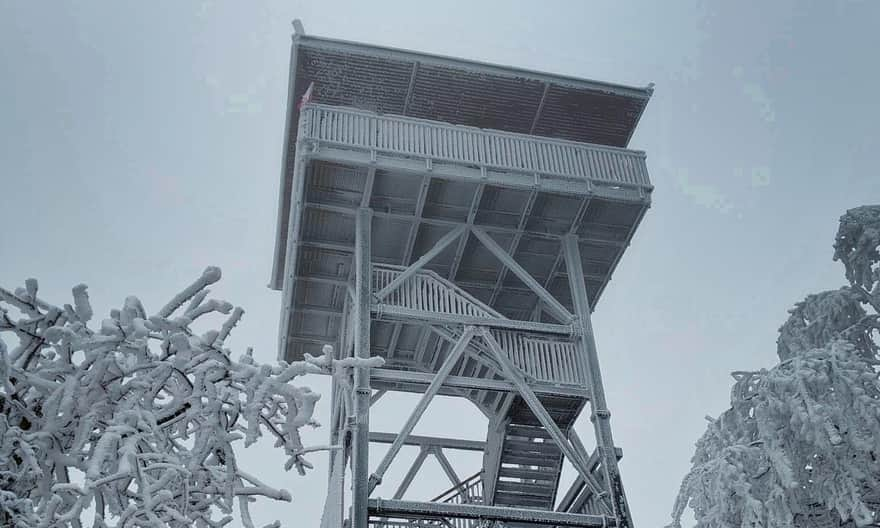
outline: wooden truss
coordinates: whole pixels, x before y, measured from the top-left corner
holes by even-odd
[[[573,314],[484,230],[469,223],[452,227],[436,244],[407,267],[371,263],[371,225],[373,214],[364,201],[356,216],[353,286],[346,286],[348,293],[338,357],[369,358],[371,325],[375,321],[393,321],[391,353],[405,324],[423,328],[413,364],[429,365],[428,372],[391,366],[378,369],[354,368],[349,381],[334,379],[331,441],[343,448],[331,452],[329,496],[322,527],[340,528],[345,517],[352,528],[531,526],[632,526],[618,468],[620,451],[614,447],[599,368],[577,235],[563,236],[562,254],[554,267],[564,265],[570,280]],[[474,298],[450,280],[426,269],[427,264],[449,247],[456,247],[457,260],[470,234],[484,246],[540,300],[534,321],[510,320]],[[476,402],[492,402],[481,407],[490,421],[487,442],[479,442],[412,435],[413,430],[438,394],[464,396]],[[422,394],[399,433],[370,431],[370,406],[394,389]],[[403,500],[429,455],[437,459],[452,487],[430,501]],[[370,497],[383,484],[386,473],[404,446],[418,446],[419,453],[388,501]],[[477,474],[463,480],[445,453],[448,449],[484,452],[484,465]],[[573,422],[582,407],[589,403],[597,448],[589,453],[573,429]],[[555,500],[563,458],[576,470],[577,479],[560,501]],[[381,460],[370,462],[370,443],[388,444],[388,450]],[[542,322],[541,311],[554,319],[554,323]],[[412,239],[406,260],[412,257]]]

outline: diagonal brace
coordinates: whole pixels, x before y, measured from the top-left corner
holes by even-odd
[[[462,487],[462,482],[455,471],[450,462],[443,452],[442,448],[438,447],[433,447],[433,453],[438,462],[453,486],[458,487]]]
[[[438,255],[455,240],[458,239],[467,228],[464,224],[452,230],[441,238],[430,250],[423,255],[415,262],[409,266],[376,294],[377,299],[381,301]]]
[[[369,492],[372,492],[381,481],[385,473],[419,420],[424,413],[433,398],[437,393],[476,333],[476,328],[468,326],[459,340],[453,348],[436,374],[433,380],[409,417],[374,473],[369,478]]]
[[[518,392],[561,450],[593,492],[607,500],[607,493],[601,492],[602,488],[589,471],[587,463],[573,447],[544,407],[534,392],[527,384],[522,376],[503,352],[500,345],[488,329],[480,328],[483,339],[502,368],[506,377],[517,387]],[[611,513],[611,507],[603,500],[602,505]]]
[[[408,489],[418,472],[421,468],[431,449],[427,447],[422,447],[419,453],[395,492],[393,498],[398,499],[402,498],[405,493]]]
[[[387,391],[385,390],[380,390],[382,389],[374,391],[371,396],[369,401],[369,405],[372,407],[375,403],[385,395]]]
[[[472,233],[478,238],[487,249],[492,253],[530,289],[542,300],[545,302],[547,310],[562,323],[566,324],[573,320],[574,316],[527,271],[490,236],[481,228],[475,226],[471,228]]]

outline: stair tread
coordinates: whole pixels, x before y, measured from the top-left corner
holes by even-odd
[[[558,469],[561,464],[562,457],[561,454],[557,456],[541,455],[532,454],[528,453],[523,455],[512,453],[502,453],[500,463],[505,464],[533,466]]]
[[[499,506],[523,506],[541,509],[552,509],[552,503],[550,498],[539,497],[503,492],[498,491],[495,495],[494,505]]]
[[[557,473],[556,468],[537,469],[513,467],[502,467],[499,470],[499,477],[532,479],[545,480],[551,481],[556,479]]]
[[[551,455],[557,455],[562,452],[554,442],[529,442],[522,440],[516,440],[506,439],[502,448],[503,452],[530,453],[535,453]]]
[[[518,482],[514,482],[501,480],[496,483],[496,492],[514,493],[518,495],[524,495],[538,497],[552,497],[555,492],[555,485],[551,484],[545,484]]]
[[[524,424],[511,424],[506,427],[506,436],[520,436],[532,438],[539,438],[550,439],[552,438],[549,432],[541,426],[528,425]]]

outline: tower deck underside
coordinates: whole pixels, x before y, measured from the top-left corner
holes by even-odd
[[[321,346],[339,336],[347,286],[353,279],[355,216],[359,208],[372,209],[372,258],[373,263],[409,266],[452,230],[460,226],[481,228],[570,312],[573,306],[560,244],[563,236],[574,233],[578,238],[587,294],[594,308],[651,200],[643,153],[619,149],[407,119],[309,104],[300,121],[299,174],[291,191],[301,195],[291,209],[288,225],[295,231],[281,257],[295,261],[293,267],[283,259],[277,266],[287,274],[285,284],[291,295],[282,343],[285,359],[300,359],[304,353],[318,353]],[[543,312],[542,300],[467,230],[456,242],[447,246],[423,266],[511,320],[556,322]],[[409,328],[390,334],[382,324],[373,331],[371,347],[380,355],[395,354],[394,348],[412,352],[420,332]],[[395,140],[378,140],[389,133]]]

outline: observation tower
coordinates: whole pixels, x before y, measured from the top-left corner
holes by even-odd
[[[280,331],[280,358],[290,361],[321,354],[323,344],[334,344],[336,358],[384,357],[382,368],[352,368],[333,379],[330,442],[344,447],[331,453],[328,497],[322,523],[323,528],[484,527],[632,527],[618,465],[622,453],[613,442],[590,315],[650,204],[651,188],[643,152],[626,148],[653,90],[305,35],[297,21],[294,26],[275,256],[270,287],[283,291]],[[487,419],[485,441],[411,435],[435,395],[455,396],[471,402]],[[370,428],[370,407],[384,394],[397,391],[416,393],[419,400],[401,431],[375,431]],[[409,498],[408,491],[427,457],[435,457],[451,481],[437,488],[434,498]],[[420,454],[399,483],[383,478],[397,455],[406,446],[417,446]],[[482,465],[467,472],[453,466],[447,454],[455,449],[482,452]],[[582,412],[588,412],[593,426],[582,442],[572,425]],[[574,484],[559,489],[564,459],[576,469]],[[370,455],[382,443],[382,456]]]

